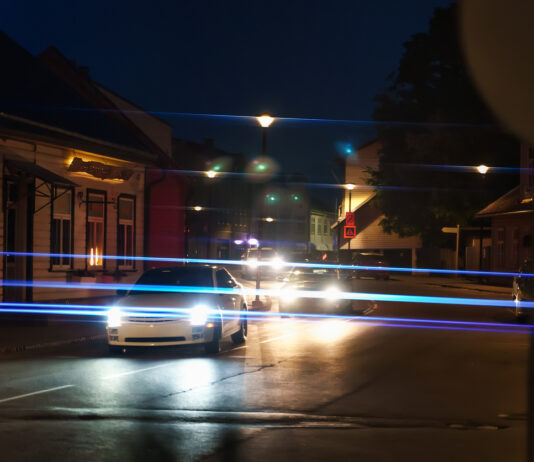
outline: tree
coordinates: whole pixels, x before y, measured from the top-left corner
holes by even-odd
[[[486,180],[472,167],[481,164],[492,166],[505,166],[518,163],[518,146],[514,138],[502,131],[479,95],[470,78],[462,54],[458,31],[457,5],[453,4],[447,8],[437,8],[430,22],[429,32],[414,35],[404,46],[404,52],[397,70],[388,78],[389,86],[385,92],[376,96],[374,118],[378,123],[378,137],[381,147],[378,169],[370,171],[369,184],[377,187],[376,203],[386,215],[380,224],[387,233],[395,232],[402,236],[420,235],[426,245],[439,244],[442,226],[466,225],[478,211],[518,181],[514,176],[488,173]]]

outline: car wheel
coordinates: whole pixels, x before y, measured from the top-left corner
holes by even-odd
[[[125,352],[126,350],[125,348],[120,346],[114,345],[108,345],[108,348],[109,354],[114,355],[119,355]]]
[[[209,342],[204,345],[205,351],[208,354],[216,354],[220,352],[220,325],[219,328],[214,332],[214,336],[213,340]]]
[[[246,341],[247,331],[247,320],[245,319],[241,321],[240,325],[240,329],[235,333],[231,335],[232,342],[235,344],[241,344],[245,342]]]

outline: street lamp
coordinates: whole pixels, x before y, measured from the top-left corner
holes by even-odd
[[[352,190],[355,189],[355,185],[351,183],[349,183],[344,186],[349,192],[349,206],[348,208],[349,212],[352,212],[351,203],[351,198]],[[350,250],[350,243],[351,239],[349,236],[348,245],[348,250]]]
[[[198,206],[194,206],[194,210],[197,211],[202,211],[203,209],[203,207],[196,205]]]
[[[477,171],[481,174],[484,175],[488,172],[489,168],[488,166],[482,164],[476,167]]]
[[[205,172],[206,176],[211,179],[215,178],[217,174],[217,172],[213,170],[209,170]]]
[[[483,244],[483,227],[484,223],[481,218],[480,232],[479,241],[479,273],[482,271],[483,253],[482,254]],[[476,167],[476,169],[483,177],[483,183],[485,186],[485,182],[486,174],[490,168],[483,164]],[[482,282],[483,279],[481,274],[479,274],[479,282]]]
[[[274,220],[272,217],[268,217],[264,219],[266,220],[265,221],[270,223],[275,221]]]
[[[256,118],[257,121],[262,128],[262,157],[265,158],[267,151],[267,130],[275,120],[274,118],[265,114],[257,117]],[[262,308],[263,306],[260,300],[259,295],[261,276],[261,266],[259,263],[257,267],[256,280],[256,295],[252,305],[254,309],[255,308]],[[263,227],[262,220],[259,220],[258,227],[258,264],[261,260],[261,252],[262,230]]]

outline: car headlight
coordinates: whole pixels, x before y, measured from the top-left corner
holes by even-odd
[[[279,270],[283,267],[284,261],[279,257],[275,257],[271,262],[271,264],[270,264],[275,270]]]
[[[330,286],[332,287],[329,287],[324,291],[325,297],[328,300],[334,301],[339,299],[341,294],[341,292],[339,288],[335,286]]]
[[[297,291],[293,288],[288,287],[288,288],[283,289],[281,292],[281,296],[282,300],[286,303],[291,303],[295,301],[298,297]]]
[[[108,327],[114,328],[115,327],[120,327],[122,323],[121,321],[122,315],[122,313],[119,307],[115,306],[108,310],[107,317],[107,323]]]
[[[257,268],[258,264],[257,260],[253,259],[255,260],[250,259],[252,260],[247,260],[247,266],[249,266],[251,268]]]
[[[197,305],[191,309],[190,316],[190,321],[191,325],[196,326],[200,326],[205,325],[211,312],[211,308],[206,305]]]

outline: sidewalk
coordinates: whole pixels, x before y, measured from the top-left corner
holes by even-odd
[[[47,315],[47,321],[34,321],[40,316],[24,315],[24,319],[14,316],[14,320],[5,315],[0,320],[0,355],[10,353],[77,343],[106,338],[105,321],[101,316],[83,316]],[[101,305],[108,306],[115,297],[101,297],[92,299],[71,300],[73,304]]]
[[[43,348],[77,343],[105,338],[105,324],[102,320],[86,319],[84,320],[63,320],[55,319],[49,320],[48,325],[33,325],[20,321],[16,323],[0,323],[0,354],[31,350]]]
[[[399,280],[403,281],[405,280],[420,284],[450,288],[467,289],[477,291],[502,295],[511,298],[511,284],[510,287],[495,285],[481,283],[460,277],[447,277],[427,276],[418,274],[412,275],[400,275],[396,274],[391,276]]]

